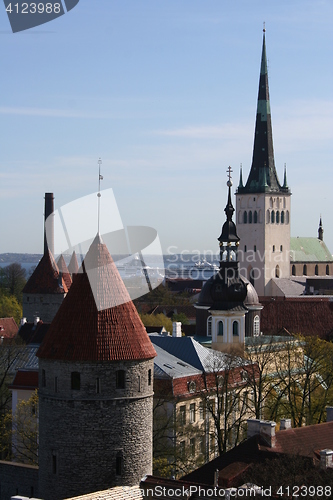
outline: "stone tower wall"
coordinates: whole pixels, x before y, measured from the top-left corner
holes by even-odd
[[[40,402],[39,414],[40,430],[40,445],[39,460],[40,466],[39,487],[40,495],[47,500],[55,500],[105,489],[117,485],[130,485],[138,484],[143,476],[152,473],[152,413],[153,391],[153,360],[135,362],[67,363],[40,359],[40,388],[39,392]],[[125,389],[116,389],[116,370],[126,370]],[[80,390],[71,390],[71,372],[80,372]],[[151,369],[151,384],[148,383],[148,373]],[[119,460],[121,460],[121,473],[119,473]]]
[[[66,295],[67,294],[39,294],[23,293],[23,317],[27,318],[27,322],[33,322],[36,315],[44,322],[48,323],[52,321],[59,309]]]

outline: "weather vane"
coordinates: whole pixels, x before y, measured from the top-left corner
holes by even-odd
[[[99,167],[99,174],[98,191],[97,195],[98,199],[98,233],[99,235],[100,221],[100,200],[101,196],[100,189],[100,181],[103,180],[103,176],[101,174],[101,167],[102,161],[100,157],[98,161]]]

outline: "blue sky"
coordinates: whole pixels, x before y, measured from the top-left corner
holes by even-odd
[[[226,168],[232,165],[237,185],[240,162],[246,178],[251,164],[262,39],[262,27],[265,20],[275,158],[276,167],[281,181],[285,162],[292,195],[291,236],[316,236],[320,213],[323,217],[324,239],[333,252],[332,197],[333,175],[332,165],[333,97],[332,33],[333,5],[332,0],[222,0],[81,0],[72,11],[50,23],[24,32],[12,34],[4,7],[0,4],[1,82],[0,123],[0,252],[43,252],[43,200],[45,192],[54,192],[56,208],[98,190],[98,157],[102,158],[103,189],[113,187],[124,225],[144,225],[153,227],[158,231],[164,252],[171,246],[173,252],[218,250],[217,240],[224,217],[226,198]]]

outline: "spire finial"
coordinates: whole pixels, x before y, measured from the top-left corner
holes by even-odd
[[[101,196],[100,189],[100,181],[103,180],[103,177],[100,172],[101,171],[101,167],[102,161],[100,157],[98,161],[99,169],[99,174],[98,191],[97,195],[98,199],[98,233],[99,235],[100,221],[100,200]]]
[[[265,23],[264,21],[263,23],[263,33],[265,33],[266,32]]]
[[[232,180],[231,174],[233,171],[230,165],[227,170],[228,177],[227,186],[229,187],[233,186],[231,185],[233,184],[231,178]]]

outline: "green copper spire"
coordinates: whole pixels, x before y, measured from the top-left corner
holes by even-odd
[[[251,169],[245,187],[239,186],[238,191],[240,193],[280,192],[289,192],[288,188],[280,185],[275,167],[271,117],[268,78],[265,34],[265,29],[264,27],[260,72],[255,131],[252,164]]]

